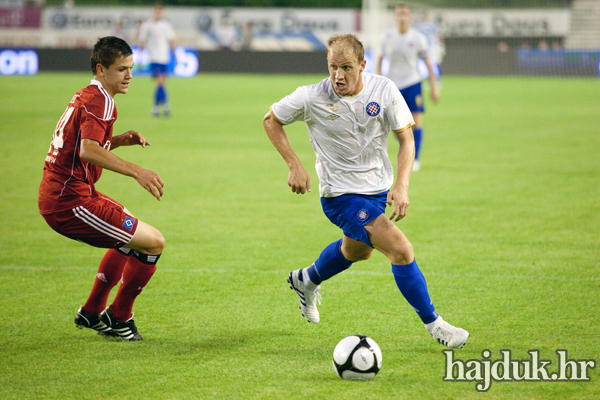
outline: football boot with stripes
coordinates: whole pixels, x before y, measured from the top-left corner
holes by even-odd
[[[443,320],[440,315],[434,322],[434,326],[430,333],[433,338],[440,343],[450,348],[462,348],[466,344],[469,334],[466,330],[456,327]]]
[[[117,333],[115,332],[101,320],[99,315],[92,314],[87,312],[80,307],[75,317],[74,322],[79,329],[88,328],[92,329],[97,331],[99,335],[110,337],[118,337]]]
[[[316,324],[320,322],[319,312],[316,306],[317,300],[321,305],[321,296],[318,292],[321,286],[318,286],[314,291],[307,289],[303,281],[302,269],[291,271],[287,281],[290,285],[290,289],[296,290],[295,291],[299,297],[300,307],[302,314],[309,322]]]
[[[124,322],[117,319],[112,313],[108,306],[100,315],[100,319],[116,333],[122,340],[133,341],[137,341],[142,340],[141,336],[138,332],[133,319],[133,312],[131,318]]]

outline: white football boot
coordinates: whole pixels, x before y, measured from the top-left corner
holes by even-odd
[[[412,170],[414,172],[419,171],[421,169],[421,165],[419,160],[414,160],[414,162]]]
[[[317,300],[321,305],[321,296],[318,292],[320,288],[320,285],[313,291],[307,289],[303,281],[302,269],[291,271],[287,281],[291,286],[289,288],[295,290],[299,297],[300,306],[303,316],[307,318],[308,322],[314,323],[316,324],[320,322],[319,312],[316,306]]]
[[[469,335],[467,331],[461,328],[455,327],[443,320],[440,315],[435,321],[430,324],[427,324],[426,327],[434,339],[440,343],[450,348],[461,348],[465,345]]]

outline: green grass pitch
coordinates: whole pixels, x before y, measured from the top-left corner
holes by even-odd
[[[327,221],[320,208],[314,162],[304,123],[296,123],[286,128],[293,146],[313,177],[313,193],[295,196],[286,185],[287,167],[262,130],[262,118],[272,104],[302,85],[314,83],[326,76],[201,75],[192,79],[169,79],[168,84],[173,113],[171,119],[151,119],[152,81],[145,77],[135,78],[128,94],[115,97],[119,113],[115,134],[134,128],[146,136],[152,146],[115,149],[117,155],[158,172],[166,183],[164,199],[159,203],[131,179],[105,170],[97,189],[123,203],[136,216],[160,229],[168,242],[156,273],[134,306],[135,319],[144,341],[137,343],[111,341],[75,328],[72,320],[78,307],[85,302],[103,252],[54,234],[37,212],[37,194],[44,158],[57,122],[75,91],[88,84],[92,74],[42,74],[32,77],[0,77],[0,180],[0,396],[4,399],[460,399],[600,399],[600,366],[589,371],[589,382],[494,382],[487,394],[475,391],[475,382],[444,382],[444,347],[433,341],[395,286],[389,261],[379,254],[322,284],[321,324],[312,326],[301,317],[296,296],[285,283],[288,271],[311,264],[327,244],[341,237],[341,231]],[[411,176],[409,215],[398,224],[411,241],[437,310],[447,321],[471,331],[466,348],[455,352],[455,358],[481,360],[484,348],[497,360],[501,349],[511,349],[513,359],[527,359],[529,350],[538,349],[542,358],[554,361],[549,370],[556,370],[556,349],[568,349],[570,359],[600,359],[600,82],[595,79],[468,77],[444,77],[441,103],[427,102],[421,170]],[[357,333],[371,336],[383,350],[383,368],[373,381],[345,382],[335,375],[330,361],[334,347],[344,336]],[[397,143],[390,139],[390,153],[395,161]]]

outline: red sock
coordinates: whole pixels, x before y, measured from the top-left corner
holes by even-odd
[[[156,265],[152,264],[146,264],[137,259],[134,254],[129,259],[123,271],[123,279],[116,296],[113,302],[110,306],[111,311],[116,318],[121,321],[126,321],[131,318],[133,305],[136,298],[142,291],[153,275],[156,269]]]
[[[113,287],[117,285],[122,275],[123,269],[130,257],[114,249],[109,249],[104,256],[99,266],[98,271],[92,290],[88,299],[83,308],[87,312],[93,314],[100,314],[106,307],[108,297]]]

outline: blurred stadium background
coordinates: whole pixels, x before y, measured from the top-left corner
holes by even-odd
[[[175,75],[190,76],[203,72],[297,73],[322,73],[324,44],[330,35],[339,31],[354,32],[365,42],[370,58],[371,50],[382,30],[392,26],[392,9],[399,0],[204,0],[164,0],[165,15],[175,26],[179,46]],[[443,73],[449,75],[536,75],[597,77],[599,73],[600,31],[600,0],[429,0],[425,2],[405,2],[413,7],[415,25],[429,25],[430,30],[437,31],[440,42],[439,53]],[[0,0],[0,73],[7,75],[18,74],[33,74],[39,71],[87,71],[89,51],[98,37],[111,34],[121,36],[135,46],[139,23],[150,17],[153,0]],[[227,29],[236,31],[233,43],[219,42]],[[143,65],[143,55],[138,55],[137,64]]]

